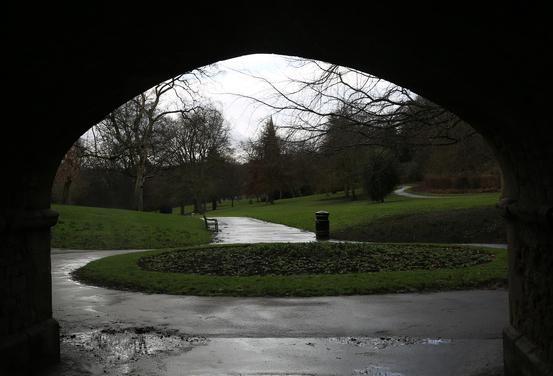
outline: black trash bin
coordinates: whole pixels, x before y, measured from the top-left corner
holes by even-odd
[[[328,240],[330,236],[329,235],[329,213],[326,211],[318,211],[315,213],[316,219],[316,239],[319,240]]]

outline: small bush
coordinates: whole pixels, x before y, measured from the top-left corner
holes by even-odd
[[[384,150],[378,152],[374,152],[369,155],[369,159],[363,171],[363,184],[366,192],[371,200],[383,202],[385,197],[392,192],[395,187],[399,182],[399,174],[395,157],[390,153]]]

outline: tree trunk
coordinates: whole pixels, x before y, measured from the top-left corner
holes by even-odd
[[[185,213],[185,206],[184,202],[181,202],[180,207],[180,215],[184,215]]]
[[[231,207],[234,207],[234,195],[231,199]]]
[[[135,182],[134,196],[135,202],[135,209],[138,211],[143,211],[143,201],[144,179],[144,175],[142,170],[138,168],[137,172],[137,176]]]
[[[62,196],[62,204],[67,204],[68,202],[71,184],[72,184],[72,178],[71,180],[70,178],[66,180],[64,184]]]
[[[216,210],[217,208],[217,199],[213,199],[212,202],[212,211]]]
[[[137,211],[142,211],[144,210],[143,201],[143,185],[141,181],[138,188],[139,189],[135,192],[136,198],[136,205]]]

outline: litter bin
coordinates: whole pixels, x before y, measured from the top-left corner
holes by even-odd
[[[316,239],[319,240],[328,240],[329,238],[329,213],[326,211],[318,211],[315,213],[316,221]]]

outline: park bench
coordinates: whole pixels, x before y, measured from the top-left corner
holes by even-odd
[[[209,230],[211,228],[208,226],[213,225],[214,232],[218,232],[218,220],[215,218],[207,218],[204,213],[203,217],[206,228],[207,229]]]

